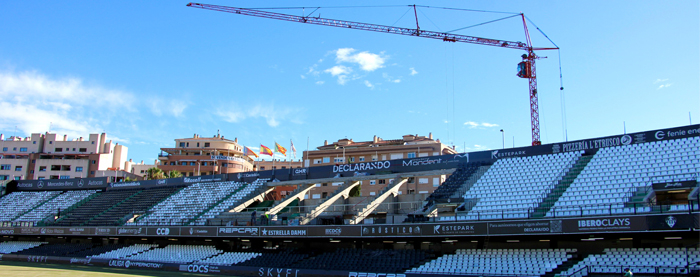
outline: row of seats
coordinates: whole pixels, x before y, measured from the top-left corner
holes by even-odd
[[[552,271],[560,265],[572,257],[572,250],[562,249],[518,249],[518,251],[513,251],[513,249],[460,249],[454,254],[445,255],[414,268],[410,269],[405,273],[430,274],[454,274],[487,275],[502,274],[520,276],[540,276]]]
[[[262,255],[261,253],[249,252],[226,252],[215,256],[203,259],[199,261],[194,262],[194,264],[214,265],[227,266],[242,263],[249,260],[253,259]]]
[[[8,254],[17,252],[29,249],[40,246],[41,245],[49,243],[47,242],[40,242],[20,241],[8,241],[0,243],[0,254]]]
[[[113,259],[123,259],[135,255],[142,253],[158,246],[157,244],[137,244],[133,245],[126,246],[106,252],[90,256],[94,258]]]
[[[580,206],[587,206],[584,210],[589,214],[609,214],[609,204],[620,204],[611,211],[615,214],[635,212],[633,208],[623,206],[637,189],[650,186],[652,182],[697,180],[700,169],[700,137],[693,137],[666,141],[658,141],[640,144],[626,145],[599,149],[588,164],[554,205],[553,209],[548,212],[547,216],[557,216],[556,212],[574,211],[581,210]]]
[[[35,222],[34,223],[41,221],[51,215],[55,215],[60,211],[66,210],[68,208],[85,199],[98,192],[97,190],[77,190],[73,191],[67,191],[50,200],[28,212],[13,221]]]
[[[232,195],[211,209],[201,216],[196,220],[195,225],[206,225],[207,221],[214,218],[224,212],[229,210],[247,199],[257,189],[267,182],[268,179],[258,179],[249,185],[244,185],[237,191]]]
[[[560,274],[562,276],[586,276],[592,273],[601,273],[605,274],[616,273],[622,273],[624,268],[630,268],[633,273],[640,274],[662,273],[663,274],[688,274],[689,270],[700,270],[700,251],[696,248],[622,248],[620,249],[605,249],[603,254],[598,254],[590,255]]]
[[[0,221],[12,221],[40,204],[59,195],[62,191],[41,191],[35,192],[20,191],[16,192],[13,192],[0,198]]]
[[[123,258],[124,259],[133,261],[150,262],[173,263],[190,263],[203,260],[209,257],[223,253],[223,251],[217,249],[213,246],[207,245],[169,245],[162,248],[155,248]]]
[[[562,178],[568,170],[578,159],[582,153],[578,151],[557,154],[499,159],[464,195],[464,199],[478,199],[476,205],[463,217],[476,219],[501,218],[526,218],[528,214],[528,209],[537,207],[551,189],[553,184]],[[507,216],[503,215],[506,210]]]
[[[175,194],[154,206],[150,209],[148,214],[144,216],[135,224],[156,225],[184,225],[188,223],[207,209],[246,184],[239,182],[226,182],[217,182],[199,183],[193,184],[179,191]]]

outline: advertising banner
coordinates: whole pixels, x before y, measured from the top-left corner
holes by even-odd
[[[698,215],[684,214],[671,214],[667,215],[651,215],[646,218],[649,230],[687,230],[693,228],[697,228],[697,219]]]
[[[181,236],[199,236],[212,237],[217,236],[217,227],[181,227],[180,232]]]
[[[361,237],[361,226],[310,226],[306,228],[308,231],[307,236],[328,237]]]
[[[487,223],[450,223],[448,224],[427,224],[423,226],[422,231],[422,236],[450,236],[487,235]]]
[[[362,236],[375,237],[381,237],[404,236],[420,236],[422,233],[421,229],[425,228],[425,225],[419,224],[413,224],[411,225],[366,225],[362,226]]]
[[[697,186],[697,181],[693,180],[691,181],[680,181],[670,182],[654,183],[653,182],[652,187],[654,191],[664,191],[682,189],[692,188],[696,186]]]
[[[615,217],[603,217],[579,219],[567,219],[563,221],[563,229],[566,233],[589,232],[623,231],[642,231],[647,230],[646,216],[617,216]]]
[[[96,190],[107,188],[108,184],[107,182],[108,178],[106,177],[99,177],[95,178],[88,178],[66,179],[29,180],[17,180],[17,190],[22,191],[37,191],[60,190],[96,189]]]
[[[488,223],[488,234],[535,234],[558,233],[562,233],[562,220],[535,220],[531,221],[512,221],[494,222]]]
[[[146,228],[146,235],[151,236],[163,236],[161,237],[179,236],[180,234],[180,227],[148,227],[150,228]]]

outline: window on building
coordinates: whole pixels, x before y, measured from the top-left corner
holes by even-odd
[[[427,178],[419,178],[419,179],[418,183],[421,184],[427,184],[429,183],[429,179]]]
[[[314,162],[314,164],[319,164],[323,161],[320,159],[315,159]]]
[[[187,141],[186,146],[189,147],[189,142],[188,143]]]
[[[344,163],[344,158],[342,157],[338,157],[334,158],[334,163]]]
[[[53,142],[54,141],[49,141],[49,144],[52,144]]]
[[[14,180],[22,180],[22,176],[16,176],[15,175]]]
[[[20,152],[27,152],[28,150],[29,149],[25,147],[21,147],[23,148],[20,148]]]
[[[75,170],[77,172],[83,172],[83,167],[76,167]]]
[[[176,162],[170,162],[170,165],[176,165]]]
[[[36,172],[34,170],[30,170],[30,173],[33,174]]]
[[[185,143],[184,142],[180,142],[179,145],[179,147],[185,147]]]
[[[72,151],[76,151],[76,148],[73,148]]]
[[[3,153],[4,152],[8,151],[8,147],[3,147],[2,151],[3,149]]]
[[[71,170],[71,166],[69,165],[62,165],[61,168],[62,171],[69,171]]]
[[[330,157],[324,157],[323,159],[323,163],[330,163]]]
[[[0,175],[0,180],[8,180],[9,178],[9,176],[7,175]]]
[[[197,147],[200,147],[200,143],[198,141],[197,143]]]
[[[22,166],[16,166],[15,169],[15,171],[22,171]]]
[[[414,152],[410,152],[408,153],[407,154],[407,158],[414,158],[416,157],[416,153]]]
[[[43,177],[38,177],[37,180],[45,180],[45,177],[41,176]]]
[[[378,180],[378,184],[386,184],[386,180],[382,179],[380,180]]]
[[[95,160],[91,160],[92,165],[93,164],[96,164],[96,161]]]
[[[359,159],[360,162],[364,162],[365,161],[365,157],[364,156],[360,156]]]
[[[263,170],[265,170],[265,168],[266,167],[262,166],[260,168],[261,172]]]
[[[349,158],[350,162],[355,162],[355,158],[353,157],[351,157]]]
[[[46,166],[40,166],[39,169],[40,172],[45,172],[46,170]]]
[[[36,144],[38,142],[34,141],[33,140],[33,144]]]
[[[376,185],[376,180],[370,180],[369,184],[372,185]]]
[[[329,185],[327,184],[329,183],[322,183],[322,187],[323,185],[324,187]]]
[[[95,171],[90,171],[90,174],[93,175],[95,174]]]
[[[60,171],[60,165],[51,165],[51,170],[54,171]]]
[[[210,147],[210,143],[209,142],[205,142],[204,145],[204,147]]]
[[[187,162],[181,162],[180,165],[186,166],[187,164]]]
[[[79,148],[79,152],[87,152],[87,148]]]
[[[415,183],[415,178],[413,177],[409,177],[408,179],[408,183],[412,183],[411,184]]]
[[[286,169],[286,166],[282,166],[281,169]]]
[[[9,164],[4,164],[0,165],[0,170],[11,170],[11,165]]]
[[[207,166],[207,162],[202,162],[202,166]]]
[[[59,177],[61,178],[59,179],[69,179],[70,177],[71,176],[63,175]]]
[[[190,166],[195,166],[196,164],[196,162],[190,162]]]

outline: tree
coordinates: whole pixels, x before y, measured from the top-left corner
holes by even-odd
[[[180,172],[176,170],[173,170],[168,173],[167,178],[179,178],[183,176],[184,175]]]
[[[138,180],[135,178],[130,177],[126,177],[124,180],[124,182],[133,182]]]
[[[156,179],[162,179],[166,178],[165,174],[164,173],[161,169],[154,167],[152,168],[150,168],[146,171],[147,175],[146,174],[147,179],[151,180]]]

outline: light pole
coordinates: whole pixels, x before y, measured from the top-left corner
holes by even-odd
[[[500,131],[502,134],[502,146],[503,150],[505,148],[504,139],[504,130],[502,129],[500,129]]]

